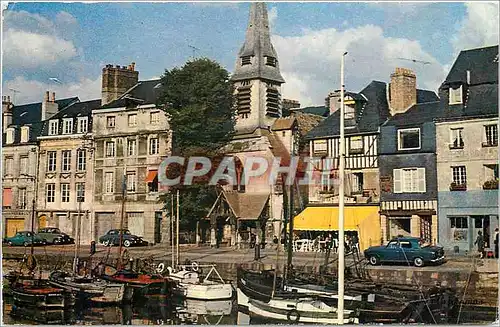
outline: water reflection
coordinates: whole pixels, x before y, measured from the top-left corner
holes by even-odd
[[[174,299],[169,301],[160,298],[152,299],[131,305],[113,306],[78,306],[69,311],[60,310],[48,312],[42,312],[38,310],[34,312],[21,308],[16,307],[12,302],[12,298],[3,298],[4,324],[21,324],[25,325],[42,324],[100,325],[136,325],[191,324],[214,325],[234,325],[238,323],[237,307],[232,300],[216,301],[207,301]]]

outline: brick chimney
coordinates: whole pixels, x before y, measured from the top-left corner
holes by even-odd
[[[2,99],[2,104],[3,128],[3,133],[5,133],[8,126],[12,124],[12,109],[13,105],[11,101],[10,100],[10,96],[3,96]]]
[[[42,115],[41,119],[44,120],[48,119],[57,113],[59,109],[57,104],[59,103],[55,102],[55,92],[52,92],[51,97],[49,91],[46,91],[43,102],[42,103]]]
[[[416,81],[416,75],[412,70],[404,68],[396,68],[395,72],[391,75],[390,88],[389,92],[390,96],[390,109],[391,115],[404,112],[412,106],[416,104],[417,100]]]
[[[333,114],[335,112],[340,109],[340,90],[334,90],[336,91],[331,91],[325,99],[325,105],[329,110],[329,115]]]
[[[123,66],[115,65],[115,67],[110,64],[106,65],[102,70],[102,95],[101,104],[104,105],[111,102],[115,100],[125,93],[129,89],[133,86],[138,83],[139,72],[135,70],[135,63],[133,62],[128,66]]]

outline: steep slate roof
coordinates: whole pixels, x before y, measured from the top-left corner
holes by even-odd
[[[380,124],[384,122],[389,115],[389,109],[387,104],[386,89],[386,85],[384,82],[376,81],[372,81],[369,85],[364,88],[360,93],[364,95],[368,101],[367,103],[363,97],[364,103],[361,107],[356,106],[356,118],[357,122],[356,127],[345,130],[346,135],[377,131]],[[339,109],[320,123],[306,135],[306,139],[310,139],[321,138],[331,136],[336,136],[340,134],[340,111]]]
[[[403,113],[396,114],[385,123],[384,126],[396,126],[400,127],[409,126],[413,126],[421,124],[427,122],[432,122],[436,118],[440,117],[444,114],[440,108],[440,103],[441,102],[437,101],[432,102],[417,104],[413,106]]]
[[[498,116],[498,46],[481,48],[462,51],[457,58],[445,81],[441,86],[440,90],[443,94],[441,104],[443,115],[437,120],[451,120],[460,118],[487,117],[494,117]],[[464,102],[461,104],[456,104],[450,105],[447,96],[450,82],[455,82],[452,84],[462,84],[464,95]],[[470,73],[470,84],[467,84],[467,69]]]
[[[101,103],[101,99],[96,99],[98,100],[93,100],[75,103],[58,112],[57,114],[44,121],[43,124],[42,132],[40,136],[48,136],[48,129],[49,121],[56,119],[60,120],[66,118],[88,117],[88,121],[87,130],[90,131],[92,130],[92,110],[100,107]],[[77,129],[77,124],[75,119],[73,122],[73,133],[76,133]],[[59,123],[59,134],[62,132],[63,124]]]
[[[450,71],[443,84],[458,82],[467,83],[467,70],[471,71],[470,78],[470,85],[489,83],[498,83],[498,66],[493,62],[498,55],[498,45],[494,46],[472,49],[461,51]]]
[[[156,79],[154,80],[140,81],[130,89],[124,94],[117,99],[107,104],[100,107],[101,108],[107,108],[128,107],[132,105],[136,105],[155,104],[158,98],[161,94],[162,86],[161,79]]]
[[[6,146],[17,145],[20,143],[21,135],[21,127],[25,125],[30,125],[29,139],[29,143],[36,142],[38,136],[40,136],[42,132],[44,124],[41,120],[42,112],[42,102],[35,103],[13,106],[12,109],[12,124],[9,126],[18,126],[15,130],[13,143]],[[79,101],[79,97],[72,97],[54,101],[58,104],[59,111],[64,110],[67,106]],[[5,133],[3,133],[2,145],[5,145]]]

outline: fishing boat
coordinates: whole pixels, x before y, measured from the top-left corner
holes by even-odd
[[[171,295],[176,283],[172,280],[170,278],[155,274],[138,273],[130,270],[117,270],[116,272],[110,275],[102,274],[101,278],[112,283],[125,285],[125,292],[132,292],[132,296],[135,298],[143,297],[160,296],[166,297]],[[128,294],[125,298],[129,298]]]
[[[131,300],[131,292],[125,292],[125,285],[121,283],[111,283],[101,279],[88,277],[82,277],[73,275],[60,271],[55,271],[50,274],[49,279],[49,283],[54,286],[76,294],[77,298],[81,300],[89,300],[95,303],[107,304],[120,303],[123,301]]]
[[[23,307],[34,307],[41,310],[62,309],[66,307],[74,305],[74,303],[69,295],[65,293],[64,289],[52,286],[45,280],[26,277],[20,277],[10,285],[10,290],[15,305]]]
[[[169,278],[176,282],[176,286],[173,291],[176,294],[188,299],[207,300],[220,300],[231,299],[233,294],[233,287],[231,283],[225,282],[216,269],[215,265],[205,265],[200,267],[195,261],[190,266],[182,265],[178,271],[173,271],[172,267],[167,268]],[[198,270],[200,268],[210,268],[208,274],[201,280]],[[212,273],[215,273],[218,279],[216,280],[210,280]]]
[[[263,319],[267,321],[272,321],[294,323],[323,324],[338,324],[337,313],[337,307],[328,305],[320,299],[314,298],[301,298],[293,299],[273,298],[267,302],[251,299],[249,301],[249,314],[250,318],[257,321]],[[344,315],[343,324],[358,324],[357,313],[353,310],[344,310]]]

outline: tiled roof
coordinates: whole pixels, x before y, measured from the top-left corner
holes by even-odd
[[[298,112],[293,112],[291,116],[295,117],[298,125],[299,135],[304,136],[315,127],[322,121],[326,118],[316,115],[306,113]]]
[[[223,193],[225,198],[227,202],[231,208],[234,214],[238,219],[249,220],[257,220],[260,216],[267,202],[269,197],[269,193],[241,193],[234,191],[224,191]]]
[[[458,82],[467,83],[467,70],[470,71],[470,85],[488,83],[498,83],[498,58],[495,63],[495,59],[498,55],[498,45],[494,46],[480,48],[461,51],[450,71],[443,84]]]
[[[312,107],[307,107],[295,109],[291,109],[290,112],[292,113],[296,112],[300,112],[304,113],[311,114],[319,116],[326,117],[329,115],[329,110],[327,107],[323,106],[310,106]]]
[[[295,118],[291,117],[287,117],[285,118],[278,118],[274,123],[271,128],[274,131],[282,130],[286,130],[291,129],[296,122]]]
[[[156,80],[141,81],[117,99],[107,104],[100,107],[101,108],[109,108],[126,107],[140,105],[151,104],[155,104],[158,98],[161,94],[162,88],[161,79],[154,79]]]

